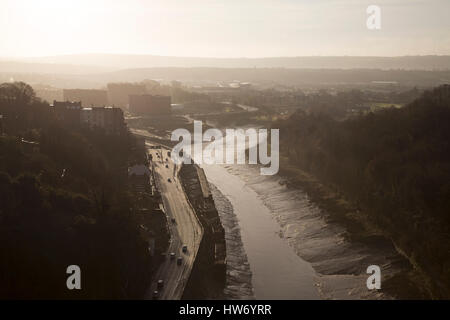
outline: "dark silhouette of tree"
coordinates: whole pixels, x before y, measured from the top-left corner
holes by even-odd
[[[312,173],[322,181],[335,187],[349,198],[369,212],[371,217],[402,250],[415,260],[428,276],[432,284],[429,289],[435,297],[450,297],[450,144],[450,85],[444,85],[425,93],[408,105],[400,109],[390,108],[366,115],[342,121],[336,121],[327,115],[303,112],[299,111],[287,120],[276,123],[273,127],[280,128],[281,138],[280,146],[282,154],[288,157],[292,164]],[[356,100],[358,95],[351,94]]]
[[[21,107],[29,105],[33,102],[36,98],[35,92],[31,86],[23,82],[14,82],[12,83],[4,83],[0,85],[0,99],[2,103],[6,103],[13,106],[17,106]]]
[[[0,136],[0,278],[0,299],[68,298],[100,299],[139,298],[144,294],[151,277],[152,261],[148,251],[146,239],[142,237],[134,217],[130,215],[130,209],[135,202],[127,188],[126,171],[129,162],[141,157],[144,150],[137,148],[135,139],[130,134],[119,137],[107,136],[104,132],[62,127],[52,116],[49,105],[36,99],[32,87],[23,83],[7,83],[0,86],[0,114],[4,115],[6,136]],[[65,285],[67,276],[65,270],[70,264],[78,264],[83,270],[83,291],[68,291]]]

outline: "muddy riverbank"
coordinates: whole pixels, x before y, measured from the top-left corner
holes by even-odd
[[[227,252],[226,277],[226,282],[223,294],[225,299],[254,299],[254,295],[252,283],[252,274],[246,253],[244,249],[241,236],[241,232],[238,220],[234,212],[231,202],[212,184],[210,184],[213,197],[223,226],[225,231],[225,237]]]
[[[383,298],[418,299],[428,298],[423,285],[426,281],[418,270],[416,270],[409,260],[384,233],[383,230],[379,229],[366,213],[331,186],[325,185],[307,173],[289,164],[286,159],[281,159],[282,165],[279,175],[283,177],[282,183],[292,190],[299,189],[303,190],[309,199],[319,208],[328,224],[332,224],[341,228],[341,234],[346,243],[351,243],[353,247],[363,246],[372,252],[385,257],[382,262],[382,276],[383,283],[381,293]],[[352,273],[361,273],[361,270],[356,270]],[[347,273],[352,269],[346,268]]]
[[[415,276],[411,265],[396,249],[390,240],[384,237],[382,231],[375,228],[360,214],[356,214],[355,207],[308,175],[291,170],[281,170],[278,176],[258,176],[257,168],[249,166],[244,170],[237,166],[229,166],[228,171],[241,177],[249,187],[256,191],[259,197],[270,210],[280,226],[280,237],[286,240],[299,256],[310,263],[318,275],[317,285],[322,297],[330,299],[377,299],[408,298],[420,298],[424,296],[411,281]],[[382,273],[382,290],[371,291],[366,288],[367,267],[372,264],[380,266]]]
[[[232,299],[247,297],[262,299],[392,299],[394,290],[387,290],[389,286],[398,287],[399,281],[388,281],[388,279],[399,279],[411,269],[408,263],[395,249],[391,243],[374,232],[369,232],[348,213],[346,222],[337,218],[341,210],[339,205],[324,206],[329,195],[325,194],[321,197],[314,196],[313,188],[308,189],[306,184],[302,185],[292,179],[293,173],[281,170],[278,176],[261,176],[257,166],[241,165],[203,165],[208,181],[216,187],[212,192],[221,221],[225,229],[226,246],[228,250],[226,288],[223,293]],[[366,270],[369,265],[379,265],[382,271],[382,290],[368,290],[366,284],[368,276]],[[408,285],[400,284],[403,291],[408,291]],[[239,231],[242,245],[239,243],[237,230]],[[233,245],[236,253],[233,260]]]

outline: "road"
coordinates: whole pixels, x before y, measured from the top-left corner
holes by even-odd
[[[164,207],[168,220],[169,230],[171,234],[171,238],[166,258],[152,279],[151,286],[147,294],[147,299],[152,299],[154,290],[158,291],[158,299],[165,300],[177,300],[181,298],[193,267],[203,233],[202,228],[194,212],[187,199],[177,175],[178,169],[167,154],[167,149],[148,149],[149,154],[151,154],[153,159],[153,165],[156,182],[161,194]],[[158,290],[157,285],[158,280],[163,280],[164,284],[163,288]],[[187,245],[188,249],[186,253],[182,252],[182,245]],[[177,264],[177,257],[182,257],[182,261],[181,266]],[[170,259],[170,253],[175,253],[175,259]],[[175,222],[171,222],[174,217]]]

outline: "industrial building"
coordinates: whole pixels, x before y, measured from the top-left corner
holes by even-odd
[[[129,109],[131,113],[143,115],[166,115],[171,113],[171,96],[154,95],[150,95],[147,94],[143,95],[129,95]]]
[[[107,87],[108,93],[109,104],[120,107],[123,109],[126,109],[129,103],[129,95],[140,95],[146,93],[146,86],[141,83],[108,83]]]
[[[106,90],[88,89],[63,89],[63,99],[66,101],[82,101],[84,106],[104,106],[109,105],[108,100],[108,95]]]

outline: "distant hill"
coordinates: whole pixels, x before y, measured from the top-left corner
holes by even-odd
[[[390,87],[394,89],[401,87],[432,87],[444,84],[450,84],[450,69],[437,71],[417,70],[391,70],[369,69],[306,69],[272,68],[204,68],[200,67],[192,68],[167,67],[163,68],[145,68],[127,69],[103,72],[92,72],[96,69],[84,65],[79,67],[71,65],[66,69],[57,69],[62,65],[41,64],[27,68],[22,63],[20,71],[14,72],[5,72],[0,62],[0,81],[4,82],[12,79],[33,84],[45,84],[60,88],[103,88],[110,82],[138,82],[147,79],[151,79],[167,81],[178,80],[190,85],[213,86],[220,82],[231,82],[235,81],[249,82],[260,88],[279,86],[293,86],[301,88],[318,87]]]
[[[32,84],[41,83],[63,88],[100,88],[113,81],[141,81],[145,79],[178,80],[191,84],[204,85],[214,85],[218,82],[236,80],[265,86],[282,85],[303,87],[312,86],[372,86],[380,83],[404,86],[412,86],[431,87],[450,83],[450,56],[415,56],[393,57],[301,57],[257,58],[189,58],[140,55],[85,54],[23,59],[14,61],[0,61],[0,81],[7,81],[11,79],[25,81]]]
[[[26,62],[61,64],[97,66],[122,69],[131,68],[172,67],[206,67],[229,68],[302,68],[347,69],[357,68],[374,69],[392,69],[423,70],[450,69],[450,56],[446,55],[440,56],[435,55],[419,56],[382,57],[344,56],[321,56],[287,57],[247,58],[213,58],[191,57],[182,57],[147,55],[96,54],[79,54],[77,55],[65,55],[22,59]]]
[[[320,86],[325,87],[346,85],[355,86],[381,85],[430,87],[450,83],[450,70],[442,71],[410,70],[348,69],[298,69],[276,68],[160,68],[144,68],[140,69],[129,69],[90,76],[91,80],[95,79],[100,82],[117,81],[141,81],[145,79],[178,80],[187,83],[206,85],[221,81],[230,82],[236,80],[266,86],[278,84],[282,85],[303,87],[312,86]]]
[[[21,61],[1,60],[0,58],[0,73],[28,73],[51,74],[69,74],[73,75],[106,72],[115,70],[118,68],[114,68],[102,66],[96,66],[81,64],[77,64],[49,62],[27,62]]]

